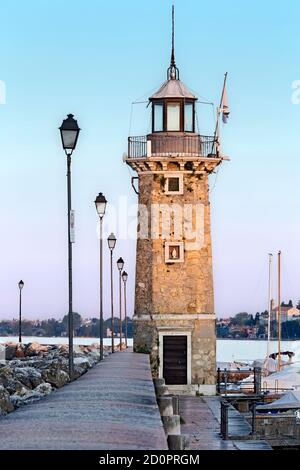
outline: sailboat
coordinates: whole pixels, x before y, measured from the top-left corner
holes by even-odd
[[[294,353],[289,351],[285,352],[281,351],[281,284],[281,250],[278,253],[278,296],[277,319],[277,353],[271,352],[271,313],[273,310],[272,283],[272,272],[273,254],[269,254],[269,280],[268,311],[267,342],[267,352],[263,367],[266,373],[271,373],[281,371],[282,367],[284,367],[291,364],[291,359],[294,355]],[[288,356],[289,360],[285,362],[282,358],[282,356]]]
[[[281,258],[282,254],[280,250],[278,253],[278,296],[277,319],[277,353],[270,353],[271,347],[271,315],[273,302],[272,297],[272,267],[273,255],[269,253],[269,297],[268,301],[269,305],[268,328],[267,355],[263,367],[263,371],[265,376],[263,380],[263,389],[276,390],[295,390],[300,389],[300,368],[296,367],[293,367],[292,358],[294,353],[288,351],[283,353],[281,350]],[[289,357],[289,361],[283,361],[282,356],[286,355]]]
[[[273,311],[272,280],[272,273],[273,255],[269,253],[269,272],[268,295],[268,310],[267,343],[267,348],[265,360],[255,360],[252,367],[262,367],[262,390],[278,393],[287,390],[300,390],[300,367],[292,363],[293,352],[287,351],[285,352],[281,351],[281,271],[281,258],[282,254],[280,250],[278,253],[278,285],[277,330],[277,352],[272,352],[271,329],[271,312]],[[250,382],[252,384],[254,379],[253,374],[251,376],[243,380],[241,388],[249,386]],[[288,361],[281,359],[285,356],[288,356]]]

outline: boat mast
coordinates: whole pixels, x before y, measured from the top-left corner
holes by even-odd
[[[268,326],[267,347],[267,359],[269,358],[270,354],[270,350],[271,330],[271,322],[272,302],[272,268],[273,254],[269,254],[269,280],[268,301]]]
[[[279,251],[278,254],[278,369],[280,372],[281,368],[281,251]]]

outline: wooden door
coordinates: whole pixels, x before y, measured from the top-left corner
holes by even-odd
[[[187,385],[187,336],[179,336],[175,335],[173,336],[163,336],[163,376],[167,385]]]

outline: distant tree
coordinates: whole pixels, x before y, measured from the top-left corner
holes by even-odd
[[[128,338],[133,338],[133,331],[134,333],[133,326],[133,322],[131,318],[128,318],[127,325]]]
[[[271,338],[276,338],[278,333],[278,327],[277,320],[272,320],[270,324],[270,334]]]
[[[73,312],[73,327],[75,332],[82,324],[82,318],[80,314],[76,312]],[[65,331],[68,331],[68,315],[69,314],[65,315],[62,322],[65,328]]]
[[[253,316],[248,314],[247,312],[241,312],[237,314],[231,319],[231,323],[232,325],[243,326],[252,326],[253,318]]]
[[[229,333],[229,329],[228,326],[218,324],[216,328],[216,333],[218,338],[224,338],[228,337]]]
[[[93,337],[98,337],[100,334],[100,320],[96,318],[93,318],[91,322],[91,326],[90,335]],[[104,326],[104,334],[106,333],[106,329]]]
[[[260,325],[258,329],[257,334],[259,336],[265,335],[266,333],[266,329],[264,325]]]
[[[300,339],[300,321],[298,320],[293,320],[291,321],[283,322],[281,326],[281,328],[282,338],[287,340],[292,339]]]
[[[13,335],[14,334],[14,330],[12,322],[6,321],[1,321],[0,324],[0,335],[3,336]]]
[[[36,336],[40,337],[44,336],[55,337],[60,337],[68,331],[68,315],[65,315],[61,321],[53,318],[35,322],[24,319],[22,322],[22,331],[25,336]],[[78,313],[74,312],[74,330],[77,337],[89,337],[98,338],[100,333],[100,322],[98,318],[93,318],[88,322],[83,323],[81,316]],[[4,321],[0,321],[0,336],[16,336],[18,333],[19,325],[18,320],[10,320]],[[132,319],[128,317],[128,336],[130,339],[133,335],[133,324]],[[111,318],[104,321],[104,336],[106,336],[106,330],[107,328],[111,329]],[[120,325],[119,318],[115,317],[115,325],[114,329],[116,334],[120,332]],[[123,336],[125,333],[125,320],[122,323],[122,328]]]

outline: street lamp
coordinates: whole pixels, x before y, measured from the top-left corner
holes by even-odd
[[[100,192],[95,201],[96,210],[99,216],[100,222],[100,361],[104,360],[103,359],[103,218],[105,214],[107,202],[105,196]]]
[[[124,288],[124,307],[125,325],[125,345],[127,350],[128,344],[128,334],[127,315],[127,300],[126,289],[126,285],[128,278],[128,274],[124,271],[123,270],[122,277]]]
[[[70,380],[73,380],[73,371],[74,367],[73,354],[73,307],[72,284],[72,244],[74,241],[74,235],[73,231],[74,217],[71,207],[71,157],[75,149],[80,131],[80,129],[73,115],[69,114],[60,127],[60,131],[63,148],[67,157],[67,189],[68,211],[68,290],[69,298],[68,321],[69,349],[69,372]]]
[[[122,349],[122,272],[124,265],[124,260],[120,257],[117,262],[117,266],[119,271],[119,305],[120,323],[120,352]]]
[[[114,234],[112,232],[108,238],[108,246],[110,250],[110,268],[111,274],[110,272],[111,282],[111,317],[112,337],[112,353],[114,353],[114,315],[113,294],[113,251],[115,247],[116,243],[116,238]]]
[[[24,283],[21,279],[18,284],[19,288],[19,343],[22,343],[22,290],[24,286]]]

